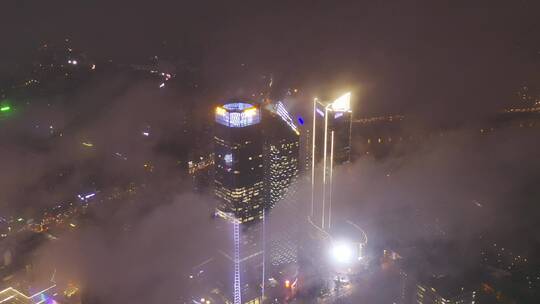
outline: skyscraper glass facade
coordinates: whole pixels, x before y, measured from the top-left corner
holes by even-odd
[[[233,102],[216,108],[215,115],[215,135],[214,140],[215,150],[215,194],[218,199],[218,213],[227,216],[231,216],[243,223],[253,221],[261,217],[264,200],[264,187],[263,144],[260,107],[244,102]]]

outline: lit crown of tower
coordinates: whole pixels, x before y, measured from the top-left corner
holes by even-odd
[[[238,102],[233,103],[229,103],[222,106],[217,106],[215,113],[216,122],[223,125],[228,127],[239,128],[248,126],[256,124],[261,121],[260,109],[248,103]]]

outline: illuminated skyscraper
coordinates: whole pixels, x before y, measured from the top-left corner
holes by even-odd
[[[329,130],[334,132],[334,146],[333,157],[334,165],[338,165],[350,161],[351,149],[351,142],[350,138],[352,117],[352,113],[349,109],[349,111],[335,111],[329,112],[329,116],[328,125]]]
[[[272,234],[268,236],[269,261],[272,266],[277,266],[297,261],[298,245],[297,238],[298,228],[298,214],[300,214],[300,204],[298,204],[296,194],[299,170],[300,131],[281,101],[274,104],[269,104],[264,108],[263,119],[265,138],[265,201],[268,207],[275,207],[272,211],[273,215],[267,221]],[[275,222],[275,218],[280,219]],[[287,225],[283,225],[286,221]]]
[[[215,132],[214,151],[215,173],[215,192],[218,202],[216,214],[233,224],[233,252],[225,255],[233,262],[234,267],[233,290],[233,304],[243,304],[242,299],[251,299],[250,293],[246,286],[255,286],[265,279],[250,275],[246,278],[246,274],[250,273],[264,256],[263,251],[259,250],[259,241],[261,234],[257,226],[240,227],[241,224],[253,222],[263,217],[264,203],[264,163],[263,150],[264,142],[261,121],[261,110],[259,106],[245,102],[231,102],[217,107],[215,111]]]
[[[217,107],[215,113],[215,119],[216,123],[215,132],[215,193],[218,200],[218,214],[222,216],[232,216],[242,223],[249,222],[261,218],[264,202],[264,180],[263,141],[261,122],[261,111],[258,106],[243,102],[233,102]]]
[[[315,122],[315,129],[310,132],[315,134],[316,147],[314,151],[316,163],[324,159],[325,134],[326,132],[326,156],[329,157],[331,146],[331,132],[334,131],[334,164],[337,165],[344,163],[350,160],[351,146],[351,140],[352,112],[350,106],[350,94],[348,93],[330,103],[323,103],[317,100],[314,103],[314,108],[313,119]],[[328,117],[326,119],[326,113]]]
[[[232,252],[221,252],[234,263],[233,302],[237,304],[247,299],[253,299],[252,289],[261,286],[260,297],[264,295],[266,255],[265,250],[266,243],[264,211],[272,208],[292,193],[298,174],[299,131],[282,103],[261,105],[244,102],[233,102],[217,107],[215,111],[215,137],[214,141],[215,179],[215,192],[218,202],[216,214],[233,223],[233,243]],[[254,223],[259,219],[264,219],[258,224]]]
[[[265,137],[264,159],[265,165],[265,207],[272,207],[282,200],[294,193],[299,170],[299,140],[300,132],[289,114],[281,102],[274,104],[267,105],[264,112],[263,118]]]
[[[315,98],[313,102],[313,112],[311,137],[311,176],[312,190],[310,219],[312,223],[324,230],[331,228],[332,215],[332,206],[333,174],[334,166],[344,163],[350,160],[351,148],[351,133],[352,113],[350,105],[351,94],[347,93],[330,103],[322,103]],[[317,168],[320,160],[322,160],[322,171],[318,172]]]

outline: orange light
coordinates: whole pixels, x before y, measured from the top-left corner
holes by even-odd
[[[290,288],[291,284],[290,286],[290,282],[291,281],[287,280],[285,282],[285,288]]]
[[[257,114],[257,108],[251,107],[253,108],[251,108],[244,110],[244,115],[247,116],[253,116]]]
[[[221,107],[217,107],[216,110],[216,114],[219,115],[224,115],[226,114],[226,110],[225,109]]]

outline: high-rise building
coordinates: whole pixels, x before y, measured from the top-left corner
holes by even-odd
[[[311,180],[312,186],[310,220],[313,224],[323,230],[327,230],[331,228],[332,215],[332,206],[333,172],[334,166],[350,161],[351,151],[351,133],[352,113],[350,105],[351,94],[347,93],[330,103],[323,103],[316,99],[313,102],[313,107],[312,126],[310,135],[311,143]],[[319,170],[319,165],[322,161],[322,170]]]
[[[263,209],[271,208],[288,195],[293,194],[299,170],[299,130],[282,103],[268,104],[262,108],[254,104],[243,102],[235,102],[216,107],[215,147],[214,151],[215,169],[215,193],[218,198],[218,212],[225,213],[238,219],[243,223],[253,221],[261,217]]]
[[[278,102],[274,104],[268,104],[265,108],[263,119],[265,138],[265,197],[268,207],[275,207],[267,221],[268,229],[272,232],[267,239],[268,245],[269,266],[277,266],[297,262],[298,250],[297,234],[299,230],[298,215],[300,211],[300,205],[296,197],[300,161],[299,157],[300,147],[300,130],[286,109],[283,103]]]
[[[334,133],[334,137],[333,158],[334,164],[338,165],[350,161],[351,153],[351,131],[352,113],[350,110],[344,111],[334,110],[329,112],[328,127],[329,131]]]
[[[330,157],[331,147],[332,142],[331,133],[334,132],[333,149],[333,162],[337,165],[344,163],[350,160],[351,150],[351,138],[352,112],[350,106],[350,93],[348,93],[330,103],[323,103],[318,100],[314,101],[314,105],[312,122],[315,126],[315,130],[311,130],[311,136],[315,135],[315,146],[314,153],[316,163],[323,160],[325,149],[326,146],[326,157]]]
[[[215,194],[218,199],[217,211],[223,216],[231,216],[243,223],[250,222],[261,218],[264,205],[264,172],[263,149],[264,140],[262,136],[261,115],[261,107],[245,102],[232,102],[216,108],[215,115],[215,147],[214,152],[215,156]]]
[[[253,301],[258,301],[262,295],[260,285],[264,280],[264,250],[263,246],[264,234],[260,224],[254,223],[264,217],[264,209],[268,208],[265,198],[264,177],[264,138],[261,109],[259,105],[246,102],[230,102],[216,108],[215,117],[214,159],[215,165],[215,193],[218,200],[217,215],[232,223],[233,245],[229,250],[222,251],[223,255],[232,262],[233,268],[232,300],[234,304],[240,304]]]
[[[216,214],[232,223],[233,247],[220,252],[234,264],[233,294],[232,299],[235,304],[243,303],[247,300],[259,301],[264,295],[266,263],[266,226],[265,212],[273,207],[293,193],[298,173],[299,131],[282,103],[261,105],[248,102],[230,102],[216,108],[215,113],[214,161],[215,165],[215,192],[218,202]],[[253,296],[253,291],[260,291],[259,298]],[[258,219],[264,219],[257,224]]]
[[[300,132],[282,102],[278,102],[275,104],[270,104],[266,106],[263,115],[263,121],[265,137],[264,153],[265,171],[265,207],[272,207],[285,198],[294,194],[299,170],[299,154],[300,144],[299,140]]]

